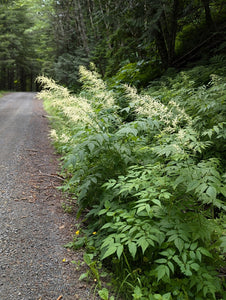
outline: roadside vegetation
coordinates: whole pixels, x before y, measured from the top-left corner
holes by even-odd
[[[104,300],[122,299],[159,300],[200,300],[225,299],[224,289],[225,281],[224,257],[226,244],[225,239],[225,143],[226,63],[225,50],[226,46],[225,33],[226,6],[223,0],[148,0],[31,0],[5,0],[0,3],[0,90],[38,90],[48,112],[52,127],[51,138],[62,159],[62,175],[65,179],[61,191],[70,194],[70,202],[62,205],[66,212],[74,212],[73,202],[78,206],[77,217],[83,220],[72,241],[66,246],[75,249],[83,246],[86,250],[84,260],[90,269],[80,279],[94,279],[95,291]],[[109,288],[103,284],[102,269],[107,270],[111,284]]]
[[[159,79],[151,82],[147,88],[140,92],[128,85],[107,83],[103,81],[93,65],[88,69],[80,67],[81,92],[73,95],[64,87],[45,77],[37,78],[43,89],[39,97],[45,100],[45,106],[51,117],[53,127],[51,136],[57,149],[62,155],[62,174],[67,178],[61,190],[72,194],[79,206],[78,216],[83,215],[83,223],[76,233],[72,242],[66,246],[73,248],[86,247],[85,260],[90,267],[90,271],[82,277],[94,276],[102,299],[164,299],[223,299],[224,274],[225,232],[225,205],[224,200],[226,195],[225,152],[225,103],[226,97],[225,56],[215,56],[207,67],[201,65],[179,73],[171,70]],[[115,292],[111,298],[106,288],[101,289],[101,274],[98,269],[100,262],[111,274],[111,282]]]

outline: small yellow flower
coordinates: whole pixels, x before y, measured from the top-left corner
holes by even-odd
[[[93,234],[94,235],[98,232],[94,231]]]
[[[78,230],[74,233],[77,235],[79,235],[80,231]]]
[[[63,260],[62,258],[62,262],[66,262],[66,261],[65,257]]]

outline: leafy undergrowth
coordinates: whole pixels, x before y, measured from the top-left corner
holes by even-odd
[[[116,290],[115,297],[126,299],[177,299],[223,299],[224,275],[223,271],[225,250],[224,219],[226,187],[225,160],[225,90],[226,86],[225,71],[219,58],[215,58],[209,67],[202,66],[171,76],[165,76],[151,84],[148,90],[140,94],[133,88],[125,85],[115,89],[109,89],[94,69],[90,71],[81,66],[80,75],[83,88],[79,95],[71,95],[66,88],[59,86],[53,81],[42,76],[38,80],[43,86],[43,90],[39,95],[45,102],[46,108],[51,115],[53,129],[51,135],[58,150],[63,156],[63,173],[67,178],[62,189],[71,193],[76,199],[84,216],[85,229],[80,228],[69,246],[73,248],[86,246],[87,252],[85,259],[90,267],[90,275],[94,276],[101,290],[101,278],[98,266],[99,261],[112,275],[112,283]],[[98,293],[104,299],[111,299],[107,290],[103,289]]]

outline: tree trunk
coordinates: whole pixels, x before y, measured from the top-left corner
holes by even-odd
[[[85,26],[84,19],[81,7],[80,0],[76,0],[75,3],[75,13],[77,21],[77,25],[81,38],[84,49],[88,57],[89,53],[88,40],[86,33],[86,29]]]
[[[211,31],[215,30],[215,25],[212,18],[210,9],[209,4],[209,0],[202,0],[203,5],[205,10],[205,13],[206,23],[208,27]]]
[[[170,37],[168,47],[168,62],[170,66],[175,57],[175,44],[177,29],[178,20],[178,16],[179,2],[178,0],[174,0],[172,11],[172,15],[170,21]]]
[[[24,69],[22,66],[20,69],[20,90],[22,91],[26,91],[26,75],[24,71]]]
[[[162,63],[164,68],[167,68],[168,66],[168,53],[165,40],[164,37],[163,31],[160,22],[158,24],[158,30],[156,29],[154,34],[155,36],[155,40],[158,51],[161,58]]]
[[[1,89],[5,90],[6,88],[6,72],[7,72],[5,67],[3,67],[5,66],[1,67],[1,74],[0,89]]]

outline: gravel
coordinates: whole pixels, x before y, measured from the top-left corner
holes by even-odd
[[[42,107],[42,102],[35,97],[35,93],[11,93],[0,99],[0,221],[0,300],[50,300],[93,299],[92,282],[88,283],[79,281],[80,275],[86,271],[85,265],[78,267],[70,261],[82,262],[83,251],[72,252],[62,246],[72,240],[72,235],[78,228],[73,215],[65,214],[61,207],[63,199],[61,192],[56,188],[62,183],[57,176],[58,166],[58,158],[53,149],[48,138],[48,121]]]

